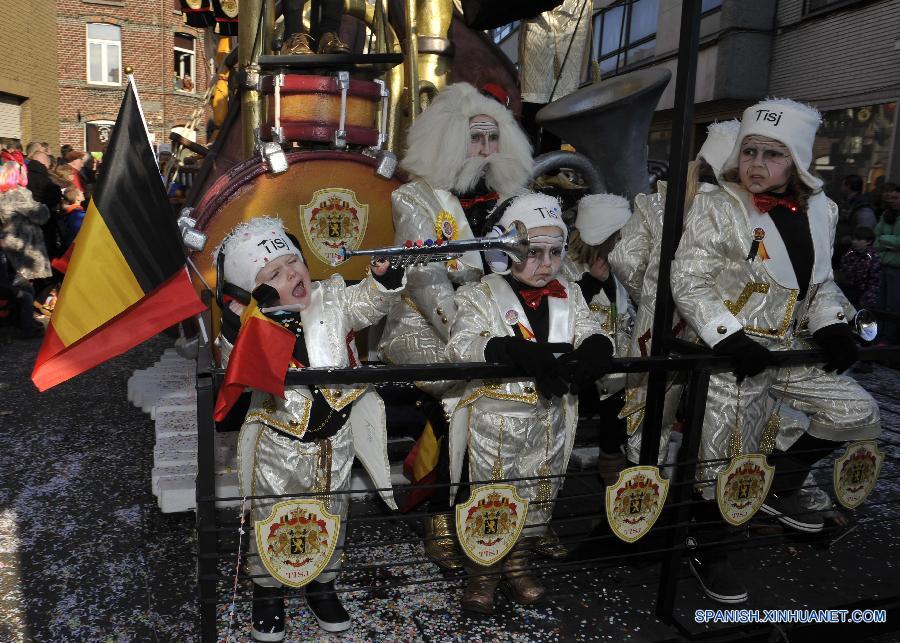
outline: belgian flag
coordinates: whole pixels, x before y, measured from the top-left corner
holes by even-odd
[[[214,417],[216,421],[223,421],[231,408],[246,388],[252,388],[284,398],[284,383],[288,368],[294,360],[292,356],[296,338],[291,331],[261,313],[255,300],[251,300],[241,317],[241,326],[234,346],[229,357],[226,372],[215,406]]]
[[[205,309],[191,284],[179,233],[151,147],[133,78],[130,77],[103,163],[99,183],[87,210],[52,317],[32,373],[33,381],[41,392],[126,351],[174,324]]]

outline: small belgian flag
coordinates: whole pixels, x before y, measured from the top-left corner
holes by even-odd
[[[126,351],[174,324],[205,309],[191,284],[180,236],[152,150],[133,78],[129,75],[129,81],[103,162],[99,183],[89,206],[69,263],[58,300],[32,373],[33,383],[43,391]]]

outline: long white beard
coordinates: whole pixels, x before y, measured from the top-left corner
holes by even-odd
[[[451,189],[458,194],[464,194],[472,190],[483,177],[488,187],[502,193],[513,193],[523,188],[513,176],[514,172],[509,172],[506,168],[513,168],[515,162],[512,157],[505,155],[500,151],[487,157],[478,156],[466,158],[458,173]]]

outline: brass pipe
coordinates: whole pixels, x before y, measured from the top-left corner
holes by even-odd
[[[245,158],[250,158],[255,154],[256,133],[261,125],[264,112],[261,94],[255,86],[259,78],[258,56],[263,52],[265,34],[270,31],[274,22],[274,8],[272,0],[266,1],[267,16],[263,16],[263,0],[245,0],[241,5],[238,40],[238,68],[243,87],[239,88],[241,101],[242,149]],[[259,29],[261,19],[269,24]]]
[[[408,119],[409,123],[414,122],[418,109],[419,78],[418,71],[418,38],[417,15],[417,0],[406,0],[405,7],[406,45],[407,79]]]

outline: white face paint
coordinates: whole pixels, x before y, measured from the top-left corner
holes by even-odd
[[[516,280],[526,285],[536,287],[542,287],[557,277],[560,269],[564,250],[564,242],[562,232],[556,226],[541,226],[529,230],[529,249],[527,257],[523,262],[512,264],[511,273]]]
[[[496,120],[484,114],[480,114],[471,118],[469,122],[469,138],[467,156],[468,158],[480,156],[487,157],[495,153],[499,150],[499,128]]]
[[[739,171],[741,183],[751,193],[757,194],[769,191],[780,192],[786,187],[790,179],[793,162],[789,149],[783,143],[763,136],[752,135],[744,138],[740,148],[739,161]]]

